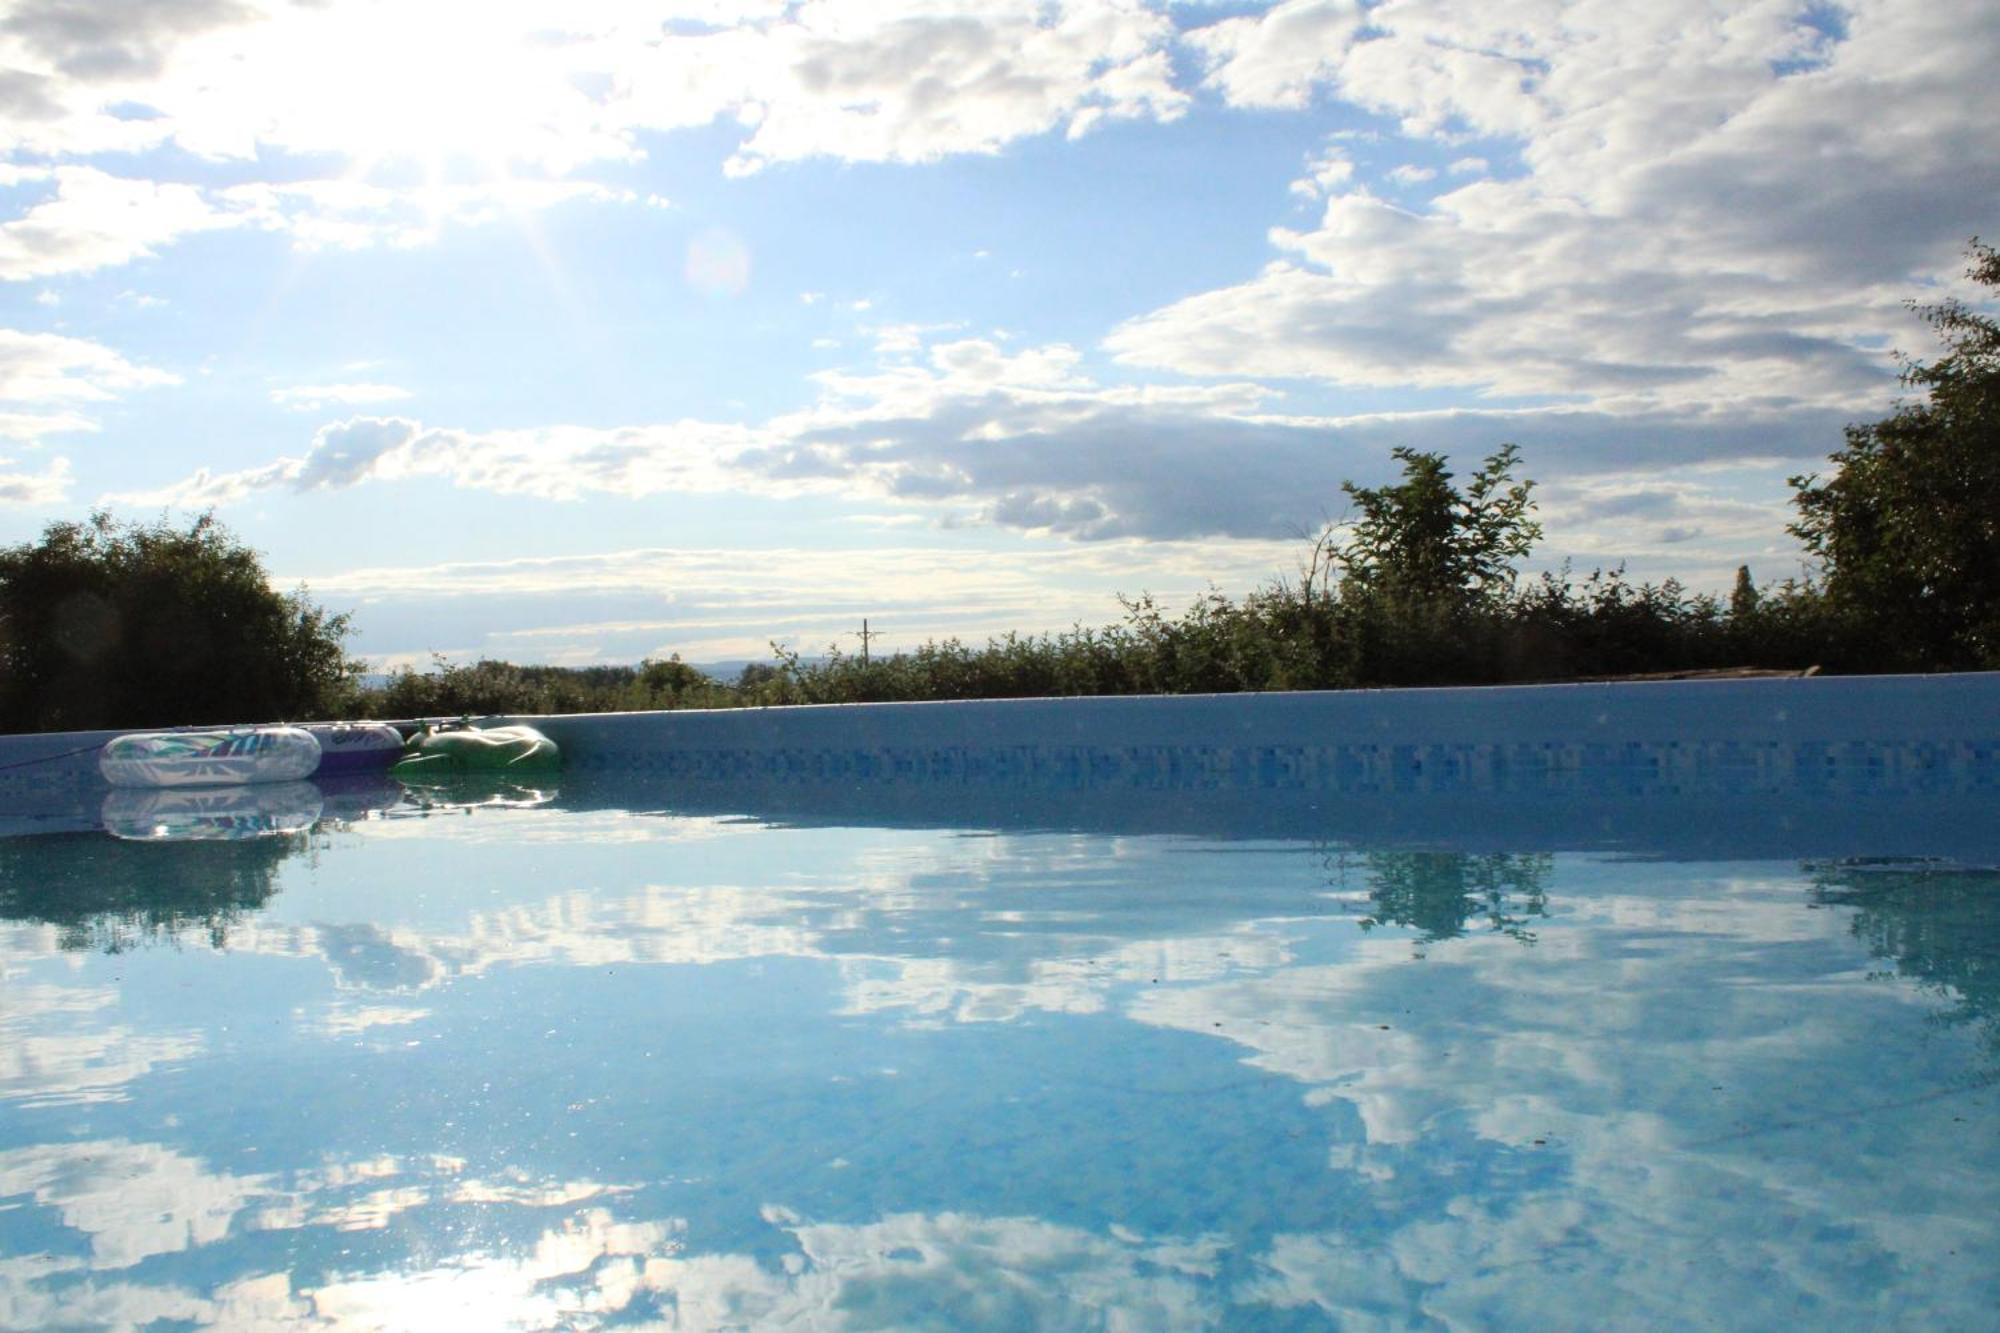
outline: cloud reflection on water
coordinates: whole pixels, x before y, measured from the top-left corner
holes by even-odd
[[[762,829],[543,808],[428,821],[428,837],[363,825],[272,863],[259,900],[224,933],[184,931],[180,948],[92,954],[87,917],[4,932],[5,1021],[45,1042],[0,1107],[0,1201],[13,1204],[17,1257],[0,1265],[0,1322],[200,1320],[393,1327],[430,1310],[493,1324],[571,1328],[656,1318],[691,1327],[800,1321],[816,1325],[1198,1326],[1298,1316],[1351,1323],[1588,1326],[1605,1291],[1650,1317],[1747,1326],[1885,1318],[1973,1326],[1993,1304],[1990,1256],[2000,1199],[1989,964],[2000,946],[2000,876],[1372,849],[1042,833],[967,839],[906,830]],[[279,1003],[268,1039],[234,1029],[229,1004],[180,998],[168,981],[217,986],[255,966]],[[194,1117],[239,1114],[302,1098],[297,1131],[249,1121],[263,1160],[234,1157]],[[100,1097],[86,1138],[63,1142],[36,1099]],[[369,1081],[359,1126],[309,1104],[352,1078]],[[1075,1167],[1065,1140],[1131,1153]],[[238,1065],[283,1071],[292,1088],[258,1089]],[[275,1270],[260,1239],[283,1234],[292,1266]],[[453,878],[418,873],[445,848]],[[373,1135],[384,1152],[338,1152]]]

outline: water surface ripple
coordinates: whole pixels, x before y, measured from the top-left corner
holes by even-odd
[[[1359,777],[1149,781],[1088,763],[1045,774],[572,775],[550,788],[300,784],[252,798],[18,809],[0,846],[0,1325],[589,1328],[612,1325],[878,1327],[1989,1327],[2000,1294],[2000,876],[1991,867],[1992,775],[1866,774],[1844,786],[1587,778],[1397,783]]]

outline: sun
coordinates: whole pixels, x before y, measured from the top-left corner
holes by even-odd
[[[261,36],[250,76],[262,141],[290,152],[336,154],[351,164],[349,175],[420,172],[433,181],[450,178],[505,179],[521,171],[561,174],[585,159],[624,154],[622,142],[605,128],[604,107],[584,91],[591,78],[592,46],[586,38],[536,29],[519,5],[455,0],[402,0],[295,9],[272,21]]]

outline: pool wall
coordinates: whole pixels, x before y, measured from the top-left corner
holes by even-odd
[[[936,772],[956,764],[1013,763],[1087,755],[1098,764],[1298,765],[1339,770],[1513,772],[1608,767],[1673,771],[1753,767],[1776,775],[1852,767],[1979,772],[2000,764],[2000,672],[1950,675],[1794,678],[1217,695],[1025,699],[522,717],[559,742],[569,768],[582,772],[709,771],[736,777],[838,767]],[[95,750],[119,731],[0,735],[0,799],[20,787],[101,786]]]
[[[525,718],[562,744],[565,772],[533,795],[572,808],[667,811],[787,824],[1073,831],[1338,841],[1465,850],[1596,850],[1694,860],[1906,856],[2000,865],[2000,674],[1898,678],[1780,679],[1324,693],[992,701]],[[0,837],[110,826],[95,749],[114,732],[0,737]],[[316,779],[325,812],[397,804],[401,786],[350,790]],[[261,810],[262,788],[246,788],[237,799]]]
[[[1139,756],[1164,751],[1227,753],[1262,763],[1271,755],[1363,766],[1400,756],[1400,762],[1541,768],[1616,765],[1895,763],[1977,765],[2000,756],[2000,672],[1936,676],[1796,678],[1321,692],[968,701],[523,718],[555,738],[574,767],[628,766],[648,756],[670,756],[676,764],[712,762],[781,769],[804,753],[839,755],[898,763],[913,757],[1079,750]]]

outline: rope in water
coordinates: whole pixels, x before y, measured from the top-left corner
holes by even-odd
[[[5,771],[53,762],[102,750],[110,742],[106,741],[65,752],[28,759],[0,765],[0,771]]]

